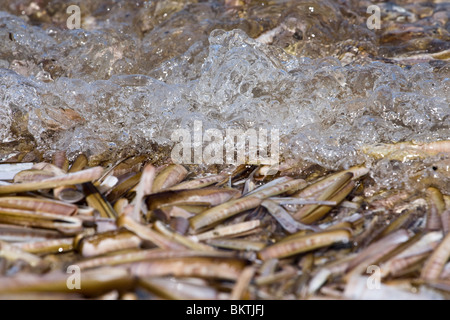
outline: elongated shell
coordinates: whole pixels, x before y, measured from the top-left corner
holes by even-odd
[[[183,182],[169,188],[168,190],[177,190],[196,189],[206,187],[219,182],[223,180],[224,179],[224,175],[212,175],[214,176],[209,176],[192,180]]]
[[[427,202],[428,206],[427,215],[427,230],[438,230],[442,229],[442,221],[441,216],[445,209],[445,204],[444,199],[442,193],[437,189],[432,187],[428,187],[426,191],[427,195]]]
[[[262,250],[257,254],[262,260],[266,260],[276,258],[282,258],[324,247],[339,242],[347,242],[350,240],[351,234],[348,230],[334,230],[330,231],[326,231],[307,235],[283,242],[277,243]]]
[[[129,268],[132,274],[140,277],[157,276],[197,277],[206,278],[213,278],[229,280],[237,280],[245,265],[243,261],[234,259],[224,259],[200,257],[198,258],[184,258],[159,260],[148,262],[140,262],[131,264],[130,268]]]
[[[74,205],[62,202],[44,199],[40,199],[31,197],[0,197],[0,207],[7,208],[11,208],[28,210],[38,212],[43,212],[55,214],[66,215],[66,216],[73,215],[77,213],[78,207]]]
[[[175,205],[181,205],[185,204],[190,205],[215,206],[230,200],[234,197],[239,196],[239,191],[230,189],[214,188],[206,188],[208,189],[203,189],[164,191],[159,193],[155,193],[146,197],[146,203],[149,210],[153,210],[164,206]]]
[[[426,280],[434,280],[438,278],[442,272],[446,263],[450,257],[450,234],[448,234],[443,240],[438,247],[428,259],[425,264],[422,270],[421,277]]]
[[[79,184],[96,180],[100,178],[103,172],[103,168],[99,167],[95,167],[90,169],[65,175],[43,180],[42,181],[34,182],[21,183],[4,186],[0,186],[0,194],[18,193],[19,192],[34,191],[42,189],[49,189],[69,185]]]
[[[12,277],[0,277],[0,294],[22,293],[31,292],[67,292],[71,293],[76,292],[93,295],[106,292],[113,290],[130,288],[134,284],[135,280],[126,269],[105,267],[92,270],[84,271],[80,273],[80,289],[75,288],[71,289],[67,286],[68,278],[72,275],[65,272],[51,272],[44,275],[26,274],[22,274]]]
[[[101,255],[107,253],[128,249],[137,248],[141,245],[141,239],[130,232],[126,231],[112,231],[110,232],[106,232],[102,234],[98,234],[85,238],[81,241],[78,249],[84,257],[89,257]]]
[[[174,164],[167,167],[161,172],[157,175],[153,183],[152,192],[158,192],[171,187],[177,184],[183,180],[187,176],[188,172],[183,166]]]
[[[223,220],[244,211],[255,208],[261,204],[262,200],[251,196],[249,197],[241,198],[236,200],[230,201],[205,211],[191,218],[190,221],[191,227],[195,230],[205,227],[210,226],[215,223]]]

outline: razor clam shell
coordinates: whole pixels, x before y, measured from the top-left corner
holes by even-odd
[[[103,168],[99,167],[89,169],[61,176],[57,176],[53,178],[47,179],[41,181],[16,184],[12,184],[7,186],[0,186],[0,194],[7,194],[30,191],[34,191],[42,189],[49,189],[69,185],[80,184],[86,182],[94,181],[98,179],[103,172]]]

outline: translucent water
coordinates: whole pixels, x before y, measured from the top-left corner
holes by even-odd
[[[54,150],[67,150],[70,157],[82,151],[92,156],[115,158],[120,150],[135,153],[155,151],[155,146],[166,146],[169,150],[174,143],[170,138],[175,129],[192,128],[194,121],[202,121],[203,129],[215,128],[224,132],[230,128],[279,129],[281,156],[320,165],[330,169],[344,168],[369,160],[359,151],[363,145],[404,141],[430,141],[450,139],[450,69],[444,60],[438,67],[423,62],[407,68],[377,59],[356,60],[349,63],[332,53],[347,43],[348,22],[345,10],[333,2],[301,2],[298,13],[286,14],[286,1],[276,1],[271,8],[250,5],[247,18],[238,19],[234,11],[219,11],[215,2],[132,2],[106,1],[94,11],[94,2],[87,1],[79,6],[91,14],[84,21],[84,29],[66,30],[63,24],[68,15],[53,14],[52,23],[44,21],[33,22],[32,13],[23,17],[0,11],[0,158],[20,148],[38,149],[50,155]],[[375,46],[376,37],[364,27],[362,16],[357,16],[357,40],[369,50]],[[273,17],[279,17],[284,28],[269,44],[254,39],[266,30],[273,30],[279,22]],[[276,43],[289,36],[300,39],[302,50],[292,42],[284,49]],[[334,37],[333,32],[337,32],[335,48],[326,44]],[[251,17],[259,15],[267,18],[264,23]],[[320,41],[307,40],[307,34],[316,36]],[[327,6],[334,11],[332,19],[325,20],[330,14]],[[315,8],[317,16],[312,19],[310,7]],[[309,14],[299,10],[308,5]],[[313,26],[312,22],[321,19],[323,23]],[[333,29],[337,23],[345,29]],[[134,20],[127,24],[127,14]],[[17,12],[11,5],[6,10]]]

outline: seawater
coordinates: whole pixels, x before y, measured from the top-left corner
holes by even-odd
[[[397,171],[410,176],[411,166],[398,165],[396,170],[390,162],[373,163],[359,150],[366,145],[412,141],[426,142],[450,139],[450,71],[447,59],[431,59],[429,55],[450,49],[448,4],[439,0],[429,5],[400,1],[390,4],[378,3],[382,11],[380,30],[368,30],[366,8],[377,2],[332,1],[75,1],[80,7],[83,19],[80,29],[68,30],[65,24],[68,17],[64,1],[6,1],[0,8],[0,80],[0,157],[4,158],[21,150],[40,150],[49,156],[56,150],[66,150],[70,157],[82,152],[102,158],[114,158],[122,151],[132,154],[171,150],[175,143],[171,137],[177,129],[193,130],[194,121],[202,122],[203,130],[213,129],[225,133],[227,129],[278,130],[280,137],[279,148],[282,158],[318,165],[335,170],[367,162],[380,172],[373,177],[386,186],[402,186],[409,181],[399,177],[394,181],[384,174]],[[446,159],[432,159],[429,164]],[[425,169],[415,167],[415,172]]]

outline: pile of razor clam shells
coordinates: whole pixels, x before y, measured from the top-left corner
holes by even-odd
[[[266,166],[244,165],[231,168],[219,168],[215,174],[207,174],[195,168],[171,163],[160,164],[145,155],[124,159],[105,167],[90,167],[87,157],[81,154],[70,164],[64,152],[55,152],[52,161],[40,162],[37,155],[23,154],[0,164],[0,299],[7,299],[348,299],[448,299],[450,295],[450,195],[431,185],[421,192],[408,192],[404,190],[379,191],[368,197],[364,191],[371,183],[370,166],[359,166],[338,172],[326,172],[315,167],[299,171],[291,164],[283,163],[275,171]],[[407,143],[372,147],[365,152],[374,156],[395,157],[416,150],[417,146]],[[449,141],[426,144],[419,149],[426,156],[440,154],[448,159]],[[447,162],[442,178],[449,182],[450,170]]]

